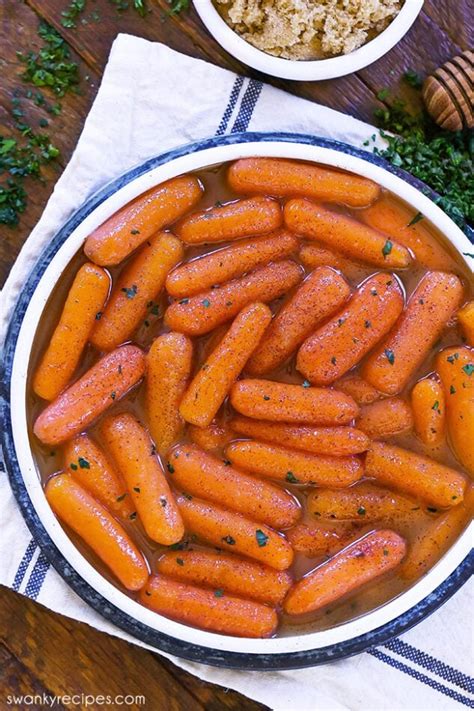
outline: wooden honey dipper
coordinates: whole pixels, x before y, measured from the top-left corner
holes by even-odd
[[[437,124],[444,129],[452,131],[458,131],[464,128],[474,128],[474,51],[468,50],[458,56],[445,63],[426,79],[423,85],[422,94],[427,110]]]

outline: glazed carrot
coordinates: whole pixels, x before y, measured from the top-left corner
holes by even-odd
[[[60,520],[78,534],[119,580],[126,589],[134,591],[141,589],[147,581],[148,572],[145,560],[127,533],[111,514],[84,489],[67,474],[60,474],[49,479],[45,488],[45,495],[51,507]]]
[[[423,443],[428,446],[434,446],[440,443],[444,439],[445,429],[445,397],[442,385],[437,381],[432,378],[426,378],[416,383],[411,394],[411,402],[416,433]]]
[[[393,330],[368,358],[362,369],[362,376],[371,384],[382,392],[393,395],[400,392],[423,362],[462,300],[463,288],[461,281],[453,274],[438,272],[428,272],[419,283],[409,300],[406,309]]]
[[[34,375],[33,388],[36,394],[47,400],[54,400],[67,385],[74,373],[86,344],[108,295],[110,287],[110,277],[104,270],[91,263],[86,263],[78,270],[67,297],[58,323],[51,337],[47,348]]]
[[[219,344],[206,360],[197,373],[185,393],[179,409],[181,416],[188,422],[202,427],[210,424],[251,355],[260,341],[272,317],[270,309],[262,303],[254,303],[245,307],[236,317],[227,333]]]
[[[473,443],[474,421],[474,351],[467,347],[453,347],[443,350],[438,356],[436,362],[436,369],[440,377],[444,389],[446,406],[446,422],[450,441],[456,455],[461,464],[474,477],[474,450]]]
[[[137,346],[125,345],[104,356],[96,363],[79,379],[44,409],[34,423],[34,433],[43,443],[51,445],[59,444],[82,431],[106,410],[119,400],[142,378],[145,368],[145,356]]]
[[[358,589],[364,584],[377,578],[398,566],[406,552],[406,544],[403,538],[392,530],[382,530],[369,533],[345,548],[297,582],[290,590],[284,602],[284,609],[287,614],[297,615],[317,610]]]
[[[235,442],[228,445],[225,450],[226,455],[234,465],[258,475],[284,481],[295,484],[299,483],[323,486],[330,486],[336,488],[349,486],[359,479],[363,473],[363,467],[361,461],[356,457],[337,457],[316,455],[261,442],[249,440]]]
[[[161,575],[152,575],[140,596],[140,602],[160,614],[183,623],[210,631],[239,637],[258,638],[271,637],[275,631],[279,621],[275,610],[258,602],[230,596],[218,589],[213,591],[176,581]]]
[[[198,445],[202,449],[207,450],[219,449],[225,446],[230,441],[235,438],[234,432],[225,425],[218,424],[217,422],[213,422],[208,426],[203,428],[192,425],[189,426],[188,431],[189,436],[192,442]]]
[[[271,234],[240,241],[224,249],[220,249],[180,265],[170,273],[166,281],[166,288],[169,294],[175,298],[186,297],[196,294],[215,285],[228,281],[269,262],[288,256],[297,250],[298,244],[296,237],[283,230],[279,230]]]
[[[106,448],[119,468],[124,478],[137,513],[147,534],[152,540],[167,546],[176,543],[184,536],[184,526],[173,495],[155,454],[153,443],[142,425],[128,412],[114,416],[110,416],[104,420],[101,426],[101,434]]]
[[[181,240],[188,244],[214,243],[238,239],[270,232],[279,228],[282,223],[282,216],[280,204],[276,201],[267,197],[257,197],[247,199],[237,200],[221,206],[217,206],[186,216],[175,225],[174,231]]]
[[[164,455],[175,441],[179,438],[184,426],[184,422],[179,412],[179,407],[191,373],[193,350],[191,340],[182,334],[172,332],[161,335],[154,341],[147,355],[145,402],[148,426],[152,437],[160,454]]]
[[[367,454],[366,461],[366,476],[374,479],[381,484],[415,497],[423,499],[434,506],[445,507],[450,507],[462,502],[466,481],[464,476],[456,471],[429,458],[395,446],[380,442],[373,442]]]
[[[357,529],[353,524],[339,524],[333,525],[313,524],[309,525],[301,523],[287,531],[286,535],[292,546],[295,551],[303,554],[308,557],[315,557],[329,554],[341,549],[349,543],[353,539]]]
[[[345,214],[330,211],[318,204],[302,199],[292,199],[287,202],[284,209],[284,219],[286,227],[294,233],[319,242],[349,257],[387,269],[400,269],[408,267],[412,260],[410,253],[405,247],[389,239],[382,233]]]
[[[331,202],[338,202],[357,207],[368,205],[378,198],[381,188],[370,180],[353,174],[294,160],[266,158],[246,158],[235,161],[229,168],[228,179],[231,188],[237,192],[270,194],[280,197],[299,195]]]
[[[180,176],[155,187],[139,196],[123,207],[89,235],[85,243],[84,250],[89,259],[100,265],[117,265],[157,231],[171,224],[199,201],[203,191],[201,184],[194,176]]]
[[[122,518],[128,518],[134,510],[131,504],[130,498],[125,483],[119,473],[99,446],[86,434],[77,436],[65,443],[63,455],[64,468],[74,480],[90,493],[95,499],[107,508],[114,514]]]
[[[101,351],[110,350],[129,339],[146,314],[148,303],[156,299],[163,288],[168,272],[183,258],[183,248],[181,242],[170,233],[159,233],[149,239],[118,277],[110,298],[100,318],[96,323],[91,339],[94,346]]]
[[[343,310],[336,314],[304,342],[297,355],[297,369],[311,382],[318,385],[327,385],[334,382],[357,364],[390,329],[395,323],[403,308],[403,295],[398,280],[392,275],[380,273],[363,282]]]
[[[411,431],[414,423],[412,410],[409,404],[401,398],[393,397],[378,401],[361,407],[360,415],[356,422],[356,426],[365,433],[372,439],[382,439]]]
[[[229,427],[236,433],[260,440],[274,443],[283,447],[288,447],[318,454],[329,454],[335,456],[346,456],[360,453],[368,449],[370,441],[366,434],[357,429],[350,427],[321,427],[301,426],[274,422],[258,421],[236,415],[229,422]]]
[[[299,259],[308,270],[312,270],[322,266],[329,266],[342,272],[346,278],[359,279],[367,272],[363,265],[351,260],[340,254],[316,244],[312,243],[302,245],[299,252]]]
[[[247,275],[229,282],[216,289],[203,292],[188,299],[183,299],[170,305],[165,314],[165,323],[169,328],[192,335],[203,335],[236,316],[239,311],[248,304],[256,301],[269,302],[285,294],[302,279],[302,273],[300,267],[292,261],[285,260],[261,267]]]
[[[307,500],[307,509],[310,514],[321,520],[354,521],[369,523],[381,520],[392,521],[399,514],[405,514],[420,508],[414,500],[367,482],[362,482],[348,488],[338,490],[319,488],[311,492]]]
[[[294,525],[301,516],[301,509],[296,499],[281,488],[270,483],[244,473],[231,466],[229,460],[223,460],[201,450],[196,445],[184,444],[175,448],[170,459],[174,485],[187,493],[198,496],[244,515],[255,521],[261,521],[277,529],[284,529]]]
[[[320,323],[341,307],[350,295],[350,287],[342,276],[329,267],[320,267],[310,274],[293,295],[283,306],[270,325],[250,360],[246,369],[252,374],[260,375],[272,370],[285,362],[304,340],[316,327]]]
[[[457,317],[459,325],[468,345],[470,346],[474,346],[474,301],[471,301],[458,311]]]
[[[187,531],[195,535],[203,541],[229,552],[240,554],[257,560],[278,570],[285,570],[290,567],[293,560],[293,551],[289,543],[283,536],[264,524],[255,522],[241,515],[211,503],[186,495],[180,495],[177,500]]]
[[[248,598],[272,605],[277,605],[281,604],[292,583],[292,576],[287,571],[279,571],[256,562],[228,554],[205,550],[187,550],[189,551],[167,552],[157,561],[156,569],[158,573],[168,576],[181,581],[202,586],[209,588],[220,589],[243,598]]]
[[[382,395],[376,389],[360,377],[357,373],[350,372],[334,383],[334,386],[339,390],[352,397],[359,406],[367,405],[379,399]]]
[[[267,420],[331,426],[348,424],[358,414],[359,410],[355,402],[348,396],[334,390],[314,388],[261,379],[244,379],[235,383],[231,390],[230,397],[231,404],[239,413],[251,418]]]

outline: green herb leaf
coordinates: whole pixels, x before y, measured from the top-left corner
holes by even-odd
[[[261,529],[257,529],[256,532],[256,537],[257,543],[259,547],[265,547],[268,541],[268,537]]]
[[[169,14],[176,15],[189,8],[190,0],[166,0],[170,6]]]
[[[470,363],[462,367],[462,370],[469,376],[471,376],[474,371],[474,364],[470,364]]]
[[[435,410],[439,410],[439,402],[440,401],[436,400],[433,405],[431,409],[437,411]]]
[[[359,516],[364,516],[366,514],[366,510],[364,506],[361,505],[358,510],[357,512]]]
[[[388,240],[387,239],[382,249],[382,253],[384,257],[386,257],[391,253],[393,245],[392,241]]]
[[[180,566],[184,566],[184,560],[181,558],[176,558],[176,563]]]
[[[126,287],[121,288],[121,291],[125,293],[127,298],[129,299],[133,299],[136,295],[138,291],[138,286],[135,284],[128,288]]]
[[[82,469],[90,469],[90,463],[85,458],[81,457],[79,457],[78,460],[79,467]]]
[[[167,469],[170,474],[173,474],[175,472],[175,468],[173,466],[169,461],[167,464]]]
[[[288,471],[285,478],[286,480],[287,481],[294,484],[299,483],[299,481],[291,471]]]
[[[232,536],[228,535],[226,536],[221,538],[222,541],[229,545],[235,545],[236,541],[235,540]]]
[[[307,380],[304,380],[302,384],[303,389],[304,388],[308,388],[311,387],[311,383]]]
[[[420,212],[418,212],[410,221],[407,226],[408,227],[412,226],[416,224],[424,218],[423,214]]]
[[[384,353],[387,358],[388,362],[392,365],[393,365],[395,360],[395,356],[392,350],[388,349],[386,349],[385,348]]]
[[[215,597],[219,598],[223,597],[224,593],[224,590],[222,589],[216,589],[214,592]]]

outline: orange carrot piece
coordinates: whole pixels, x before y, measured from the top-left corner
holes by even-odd
[[[321,609],[354,591],[398,566],[406,552],[406,544],[403,538],[392,530],[382,530],[369,533],[345,548],[297,582],[290,590],[284,602],[284,609],[287,614],[297,615]]]
[[[112,349],[128,340],[146,315],[148,303],[156,299],[162,290],[168,273],[182,258],[183,250],[181,242],[170,233],[159,233],[149,239],[119,276],[110,298],[100,319],[97,321],[90,340],[97,349],[103,351]]]
[[[171,296],[176,298],[187,297],[196,294],[217,284],[223,283],[240,276],[260,266],[287,256],[297,251],[298,241],[295,236],[283,230],[279,230],[271,234],[240,241],[230,246],[191,260],[179,266],[170,273],[166,281],[166,289]]]
[[[225,450],[226,455],[234,465],[258,475],[288,482],[294,484],[308,484],[322,486],[330,486],[336,488],[349,486],[361,478],[363,471],[362,462],[356,457],[340,457],[322,456],[285,448],[274,445],[251,440],[234,442],[228,445]]]
[[[338,253],[313,243],[309,244],[306,243],[301,246],[299,253],[300,260],[308,270],[313,270],[319,267],[326,266],[336,269],[342,272],[344,277],[360,281],[366,274],[367,267],[349,259]]]
[[[34,375],[33,388],[36,394],[45,400],[54,400],[70,381],[79,362],[81,355],[108,296],[111,281],[107,272],[93,264],[87,262],[78,270],[68,294],[58,323],[51,337],[47,348]]]
[[[205,501],[192,497],[180,495],[177,500],[187,531],[208,543],[229,552],[234,552],[257,560],[278,570],[285,570],[290,567],[293,560],[293,550],[285,537],[266,525],[252,521],[242,515]]]
[[[284,219],[286,227],[294,233],[319,242],[351,258],[386,269],[402,269],[408,267],[412,260],[410,253],[404,246],[388,239],[384,234],[370,227],[347,215],[331,211],[316,203],[303,199],[292,199],[287,202],[284,209]]]
[[[381,395],[376,389],[360,377],[357,373],[350,372],[334,383],[334,386],[339,390],[352,397],[359,406],[367,405],[380,399]]]
[[[443,388],[440,383],[432,378],[426,378],[416,383],[411,394],[411,400],[416,434],[425,445],[430,446],[436,446],[444,439],[445,433],[445,397]]]
[[[125,395],[142,378],[145,368],[145,356],[137,346],[125,345],[107,354],[91,367],[86,373],[45,408],[34,423],[34,434],[44,443],[50,445],[58,444],[74,436],[86,428],[100,415]]]
[[[182,417],[188,422],[201,427],[210,425],[214,417],[224,401],[232,386],[260,341],[272,317],[270,309],[262,303],[254,303],[245,307],[236,317],[227,333],[215,349],[208,357],[190,384],[182,400],[179,410]]]
[[[329,267],[321,267],[310,274],[293,295],[283,306],[270,325],[250,360],[246,369],[253,375],[261,375],[274,369],[287,360],[316,327],[320,323],[341,307],[350,295],[350,287],[342,276]]]
[[[169,328],[195,336],[205,334],[234,317],[249,303],[259,301],[267,303],[285,294],[293,287],[302,280],[302,271],[297,264],[289,260],[285,260],[261,267],[247,275],[224,284],[220,288],[203,292],[188,299],[183,299],[170,305],[165,313],[164,321]]]
[[[446,406],[446,420],[450,443],[460,463],[474,477],[474,449],[473,444],[474,422],[474,351],[467,347],[453,347],[443,350],[438,356],[436,362],[436,369],[440,377],[444,389]]]
[[[151,435],[160,454],[164,455],[172,445],[179,437],[184,427],[184,422],[179,412],[179,407],[190,377],[192,365],[193,348],[191,340],[182,334],[171,332],[162,335],[154,341],[147,355],[145,402],[148,423]]]
[[[414,424],[413,414],[410,406],[406,401],[401,398],[393,397],[378,401],[361,407],[360,415],[356,422],[356,426],[365,433],[372,439],[382,439],[411,431]]]
[[[175,233],[187,244],[215,243],[233,240],[274,231],[282,225],[282,214],[280,204],[276,201],[267,197],[255,197],[253,198],[237,200],[221,206],[216,206],[184,217],[174,228]]]
[[[231,390],[230,397],[231,404],[239,413],[251,418],[258,419],[330,426],[347,424],[359,414],[359,408],[351,397],[337,391],[284,383],[260,379],[245,379],[236,382]]]
[[[320,427],[302,426],[280,423],[261,421],[261,422],[240,416],[236,416],[229,421],[230,428],[236,433],[260,440],[271,442],[283,447],[288,447],[318,454],[329,454],[335,456],[344,456],[357,454],[365,451],[369,448],[370,441],[366,434],[357,429],[350,427]]]
[[[225,591],[239,597],[251,599],[272,605],[277,605],[281,604],[292,583],[292,576],[287,571],[278,571],[262,564],[232,555],[205,550],[187,550],[189,551],[167,552],[157,561],[156,568],[157,572],[175,579],[192,584]]]
[[[458,311],[457,317],[459,325],[468,345],[474,348],[474,301],[471,301]]]
[[[64,468],[74,480],[90,493],[93,497],[113,513],[121,518],[128,518],[134,510],[131,504],[130,497],[127,491],[126,485],[119,473],[99,446],[86,434],[77,436],[65,443],[63,455]]]
[[[228,595],[219,590],[212,591],[177,581],[161,575],[152,575],[140,596],[140,602],[160,614],[185,624],[214,632],[240,637],[257,638],[271,637],[277,629],[278,619],[274,609],[255,601],[246,600]]]
[[[368,358],[362,369],[362,376],[377,389],[388,394],[395,395],[402,390],[423,362],[431,349],[440,336],[449,320],[458,307],[462,299],[463,291],[462,283],[456,275],[442,272],[428,272],[419,283],[409,300],[406,309],[393,330]]]
[[[450,507],[462,502],[467,479],[458,472],[429,458],[395,446],[380,442],[373,442],[367,454],[366,461],[366,476],[374,479],[381,484],[415,497],[423,499],[434,506],[445,507]]]
[[[310,514],[322,520],[353,521],[364,523],[370,523],[383,520],[392,522],[397,515],[403,515],[420,508],[414,500],[370,483],[364,481],[349,488],[336,490],[319,488],[311,492],[307,500],[307,509]]]
[[[152,540],[165,545],[177,543],[184,536],[184,526],[176,503],[165,476],[158,462],[151,439],[140,423],[129,412],[114,416],[110,416],[104,420],[101,426],[101,434],[106,447],[124,477],[130,494],[139,517],[147,534]]]
[[[213,422],[208,426],[203,428],[190,425],[188,429],[188,433],[191,441],[206,451],[223,448],[228,442],[235,438],[234,432],[225,425],[218,424],[217,422]]]
[[[354,537],[357,530],[355,526],[351,524],[341,524],[331,525],[313,524],[309,525],[301,523],[286,532],[286,535],[294,550],[308,557],[316,557],[331,554],[341,549],[349,543]]]
[[[301,509],[297,500],[290,494],[279,487],[233,468],[227,460],[223,460],[201,450],[195,445],[183,444],[174,449],[170,460],[173,471],[173,481],[176,486],[187,493],[198,496],[244,515],[255,521],[261,521],[277,529],[285,529],[295,524],[301,516]]]
[[[237,192],[270,194],[280,197],[299,195],[330,202],[338,202],[356,207],[367,206],[379,197],[380,187],[372,181],[357,175],[299,161],[285,159],[263,158],[242,158],[234,162],[229,168],[228,179],[231,188]]]
[[[403,295],[398,280],[392,275],[380,273],[363,282],[343,310],[335,315],[304,342],[297,355],[297,368],[311,382],[318,385],[328,385],[342,376],[361,360],[389,330],[395,323],[403,308]]]
[[[84,250],[89,259],[99,265],[117,265],[156,232],[173,223],[199,201],[203,192],[202,186],[194,176],[181,176],[172,179],[140,195],[122,208],[91,233],[85,243]]]
[[[73,530],[95,553],[119,580],[126,589],[134,591],[141,589],[147,581],[148,575],[147,565],[143,557],[125,530],[101,504],[67,474],[60,474],[49,479],[45,488],[45,494],[49,504],[58,518]]]

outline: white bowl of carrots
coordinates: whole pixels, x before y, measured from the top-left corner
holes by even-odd
[[[255,135],[240,142],[228,137],[187,147],[131,173],[118,190],[109,186],[67,224],[28,283],[11,362],[9,463],[35,509],[32,525],[42,544],[54,542],[53,564],[64,573],[97,610],[140,638],[176,654],[216,664],[253,668],[306,666],[353,653],[410,626],[441,600],[452,572],[465,566],[471,546],[472,454],[470,450],[473,313],[469,239],[427,196],[380,163],[303,137]],[[355,599],[358,614],[347,613]]]

